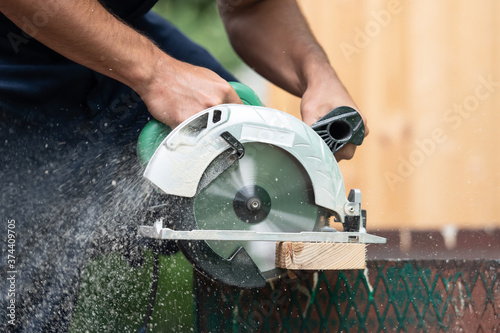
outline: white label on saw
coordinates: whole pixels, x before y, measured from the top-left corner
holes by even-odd
[[[273,129],[264,128],[250,125],[243,125],[242,128],[240,140],[245,141],[254,141],[272,144],[280,146],[292,147],[293,145],[295,134],[294,132],[284,131]]]

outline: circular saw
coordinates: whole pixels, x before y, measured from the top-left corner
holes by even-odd
[[[164,228],[161,218],[152,225],[138,227],[142,237],[175,240],[183,253],[196,269],[207,276],[225,284],[247,288],[263,287],[266,280],[284,273],[275,264],[276,242],[336,242],[383,243],[386,239],[365,233],[366,221],[359,190],[352,190],[347,199],[341,174],[333,153],[349,142],[361,144],[365,132],[359,113],[350,108],[335,109],[311,127],[294,117],[281,111],[261,106],[260,102],[246,86],[232,83],[242,99],[248,105],[226,104],[207,109],[186,120],[172,131],[158,131],[160,123],[153,123],[140,134],[138,153],[148,163],[144,174],[161,192],[177,197],[176,216],[171,228]],[[332,220],[342,224],[343,231],[336,231],[331,224]]]

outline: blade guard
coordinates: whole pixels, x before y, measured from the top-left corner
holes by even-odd
[[[316,132],[300,120],[288,114],[271,108],[233,104],[226,104],[210,108],[188,119],[171,132],[162,142],[152,157],[143,175],[165,193],[183,197],[193,197],[197,192],[198,186],[205,170],[215,158],[232,147],[220,136],[224,132],[228,132],[242,143],[251,142],[267,143],[285,150],[297,159],[308,173],[313,187],[315,203],[336,213],[340,221],[344,222],[344,207],[347,202],[343,180],[337,163],[330,149]]]

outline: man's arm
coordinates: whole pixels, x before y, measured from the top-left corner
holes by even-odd
[[[325,53],[312,34],[295,0],[276,0],[272,1],[244,0],[239,1],[229,0],[219,0],[218,4],[220,13],[232,44],[236,51],[252,68],[275,84],[297,96],[302,97],[301,110],[303,121],[310,125],[335,107],[346,105],[359,110],[354,102],[338,78]],[[349,159],[354,155],[355,145],[349,144],[336,154],[336,159]]]
[[[45,5],[41,6],[39,0],[1,0],[0,11],[21,28],[23,24],[23,18],[31,18],[43,12],[49,18],[46,24],[39,26],[37,32],[33,37],[55,51],[78,63],[126,84],[137,92],[145,102],[151,114],[156,118],[173,127],[192,115],[206,108],[223,103],[242,103],[229,84],[212,71],[175,60],[163,52],[151,41],[122,22],[111,14],[96,0],[63,1],[55,0],[44,0]],[[49,7],[52,12],[46,12]]]

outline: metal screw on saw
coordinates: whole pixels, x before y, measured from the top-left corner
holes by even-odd
[[[252,211],[257,211],[260,209],[261,205],[261,201],[257,198],[251,198],[247,203],[247,208]]]
[[[358,209],[360,205],[356,203],[350,203],[352,202],[344,204],[346,205],[344,209],[346,214],[349,215],[359,215]]]

